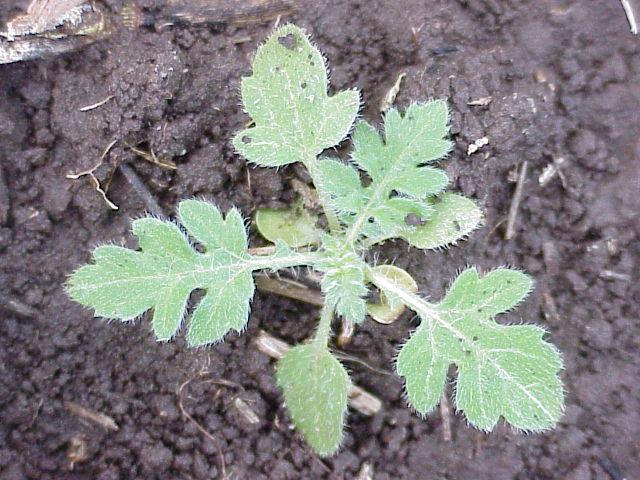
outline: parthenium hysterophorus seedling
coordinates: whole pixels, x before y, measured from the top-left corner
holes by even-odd
[[[417,248],[431,249],[453,244],[478,226],[482,214],[472,201],[454,193],[443,193],[449,181],[445,172],[433,166],[449,152],[447,105],[442,100],[411,104],[403,114],[393,108],[384,116],[384,134],[365,121],[356,121],[361,101],[356,89],[329,95],[325,60],[300,29],[289,24],[277,30],[255,54],[252,76],[242,79],[242,103],[255,124],[237,134],[232,142],[239,153],[256,165],[274,168],[301,161],[311,176],[328,224],[328,232],[317,227],[317,215],[297,208],[287,212],[261,211],[257,223],[264,236],[276,244],[270,255],[250,255],[244,220],[235,208],[223,215],[213,204],[197,200],[183,200],[177,207],[181,225],[151,217],[133,221],[133,232],[139,239],[140,252],[108,244],[95,248],[92,264],[79,268],[69,279],[68,292],[73,299],[95,310],[97,316],[130,320],[153,308],[153,329],[158,340],[170,340],[181,326],[191,291],[201,289],[206,293],[191,315],[186,334],[190,346],[200,346],[220,341],[231,329],[241,333],[246,325],[254,289],[253,272],[307,266],[322,273],[321,287],[326,299],[313,341],[292,348],[277,364],[277,380],[294,423],[318,454],[331,455],[340,445],[350,382],[348,373],[327,347],[334,314],[359,325],[368,313],[378,319],[392,317],[405,306],[415,312],[422,321],[398,353],[396,371],[405,379],[408,402],[421,415],[427,414],[440,402],[451,363],[458,367],[454,403],[472,425],[488,432],[502,416],[513,427],[527,431],[540,431],[554,426],[563,411],[563,387],[557,375],[563,364],[556,348],[544,340],[545,329],[532,325],[502,325],[493,318],[515,307],[532,289],[532,279],[518,271],[501,267],[482,276],[475,268],[467,268],[456,278],[443,300],[432,304],[416,293],[416,284],[406,271],[389,265],[370,266],[364,259],[368,248],[388,239],[401,238]],[[353,152],[347,163],[321,153],[343,141],[352,129]],[[370,305],[365,298],[372,285],[382,292],[382,304]]]

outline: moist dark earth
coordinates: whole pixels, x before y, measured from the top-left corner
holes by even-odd
[[[477,200],[486,214],[484,226],[463,243],[443,251],[422,253],[399,242],[384,244],[377,254],[414,274],[424,294],[438,300],[458,270],[473,263],[485,271],[506,264],[523,268],[538,280],[534,294],[500,321],[541,323],[564,355],[567,410],[556,430],[530,436],[501,425],[489,435],[473,430],[460,415],[451,417],[452,441],[443,440],[443,422],[438,410],[422,420],[406,409],[401,379],[346,361],[355,382],[381,398],[383,409],[372,418],[351,411],[343,447],[335,457],[318,460],[292,428],[273,377],[274,363],[255,348],[252,340],[261,328],[291,343],[301,342],[314,331],[316,308],[262,292],[256,295],[247,331],[212,347],[188,350],[182,337],[167,343],[155,343],[147,317],[128,323],[102,321],[68,299],[62,286],[70,272],[89,260],[92,246],[106,241],[136,247],[128,223],[148,211],[144,201],[122,174],[120,164],[132,168],[169,217],[180,198],[196,196],[214,201],[224,209],[237,204],[248,218],[260,206],[282,206],[294,200],[291,179],[309,180],[299,167],[272,170],[248,167],[229,144],[232,134],[248,122],[237,97],[240,78],[250,72],[251,55],[273,28],[274,20],[122,29],[108,39],[63,56],[0,66],[0,469],[1,479],[212,479],[351,479],[369,468],[374,479],[626,479],[640,478],[640,357],[638,260],[640,251],[640,39],[631,34],[618,1],[373,1],[310,1],[282,19],[305,27],[329,60],[333,89],[360,88],[365,102],[362,116],[379,123],[379,104],[400,73],[407,73],[395,102],[402,109],[412,101],[446,97],[451,104],[454,151],[443,164],[453,179],[451,187]],[[407,313],[390,327],[366,321],[343,352],[389,372],[398,346],[417,324]],[[526,160],[528,172],[513,239],[504,240],[505,221],[514,192],[514,172]],[[71,413],[68,401],[110,416],[120,429],[111,431]],[[110,209],[87,176],[74,180],[65,176],[97,166],[96,175],[119,210]],[[134,154],[127,143],[176,163],[173,171]],[[250,424],[233,405],[236,398],[244,400],[261,420]],[[546,165],[560,163],[560,174],[541,186],[538,180]],[[211,435],[205,435],[179,410],[178,388],[189,380],[181,395],[184,410]],[[148,0],[140,4],[148,12],[163,12],[165,2]],[[467,145],[485,136],[490,144],[467,156]],[[104,7],[116,17],[123,5],[119,0],[109,0]],[[4,16],[18,11],[25,1],[0,8]],[[101,106],[83,113],[79,108],[113,97]],[[489,105],[468,105],[489,96]]]

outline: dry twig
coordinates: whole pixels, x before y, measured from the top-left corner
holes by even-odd
[[[605,457],[605,458],[598,459],[598,464],[602,467],[612,480],[627,480],[627,479],[622,472],[618,466],[610,459]]]
[[[105,104],[109,101],[114,98],[114,95],[111,95],[109,96],[103,100],[93,104],[83,107],[82,107],[78,110],[81,112],[85,112],[93,110]]]
[[[393,86],[388,90],[383,99],[381,103],[379,108],[380,112],[384,113],[388,111],[393,105],[401,87],[401,83],[406,74],[405,72],[401,72],[398,76]]]
[[[524,161],[521,166],[515,190],[510,207],[504,236],[505,240],[511,240],[515,235],[515,227],[520,203],[521,203],[524,187],[526,180],[528,165],[528,161]]]
[[[635,14],[633,7],[629,1],[630,0],[621,0],[621,2],[629,24],[631,32],[632,33],[637,35],[639,31]]]
[[[347,346],[351,341],[354,333],[355,327],[353,322],[343,317],[341,321],[340,331],[336,337],[336,343],[340,348]]]
[[[272,293],[292,299],[297,300],[317,306],[321,307],[324,303],[323,295],[318,291],[311,289],[296,282],[283,279],[275,279],[263,274],[257,274],[255,278],[256,287],[263,292]]]
[[[37,316],[39,312],[32,307],[14,298],[9,297],[4,295],[0,293],[0,306],[9,311],[19,316],[26,318],[33,318]]]
[[[7,222],[10,209],[10,203],[9,190],[6,181],[2,165],[0,163],[0,225],[3,225]]]
[[[374,476],[374,472],[373,467],[369,462],[364,462],[366,463],[363,463],[356,477],[355,476],[355,480],[373,480]]]
[[[83,176],[89,176],[94,184],[96,190],[100,193],[104,200],[110,208],[117,211],[119,207],[109,200],[106,193],[108,189],[108,185],[104,189],[101,185],[94,173],[96,169],[100,167],[103,161],[106,156],[116,143],[118,139],[114,140],[106,147],[101,156],[98,163],[93,167],[91,169],[73,174],[67,174],[65,178],[76,180]]]
[[[442,432],[444,442],[452,442],[451,417],[450,408],[446,391],[445,391],[441,397],[440,406],[440,412],[442,419],[442,423],[443,430]]]
[[[64,405],[67,410],[72,414],[82,419],[96,424],[108,431],[118,431],[119,427],[113,418],[105,414],[84,407],[74,402],[65,402]]]
[[[172,160],[164,158],[158,158],[153,150],[146,151],[138,148],[127,143],[124,145],[137,155],[149,162],[164,168],[172,170],[176,170],[177,168],[175,164]]]
[[[493,99],[492,96],[487,96],[485,97],[481,97],[477,99],[467,102],[468,107],[469,106],[487,106],[491,103]]]
[[[67,447],[67,458],[69,461],[69,469],[73,470],[76,464],[82,463],[86,461],[89,457],[88,448],[86,442],[83,437],[79,435],[74,435],[70,440]]]
[[[131,186],[141,199],[149,212],[158,217],[165,217],[164,212],[155,199],[131,167],[125,164],[121,164],[119,167],[123,175]]]
[[[333,352],[338,359],[359,364],[376,373],[387,376],[394,374],[389,371],[374,366],[357,357],[343,353],[337,352]]]

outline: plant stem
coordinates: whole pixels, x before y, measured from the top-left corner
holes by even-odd
[[[331,331],[331,323],[333,319],[334,308],[326,303],[323,306],[321,311],[319,324],[314,338],[313,343],[318,349],[326,349],[327,347]]]
[[[298,266],[310,266],[317,262],[322,256],[321,254],[314,252],[297,252],[285,257],[269,256],[253,256],[246,261],[249,268],[254,271],[257,270],[276,270]]]
[[[435,305],[426,301],[417,295],[407,290],[397,282],[382,274],[368,268],[366,272],[367,279],[381,290],[392,294],[399,298],[405,305],[417,313],[423,318],[430,322],[434,322],[442,324],[444,323],[439,314]]]
[[[384,275],[374,271],[369,268],[366,273],[368,280],[375,285],[381,290],[396,296],[409,308],[417,313],[421,318],[432,326],[437,325],[449,331],[453,336],[461,341],[472,350],[478,351],[478,345],[467,336],[452,323],[439,314],[437,306],[423,299],[419,296],[407,290],[400,284]]]

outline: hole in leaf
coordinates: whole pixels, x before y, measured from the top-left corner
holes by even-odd
[[[455,220],[452,223],[452,225],[456,232],[460,232],[462,229],[462,228],[459,222]]]
[[[417,215],[413,213],[409,213],[404,219],[406,224],[412,226],[421,226],[425,224],[427,222],[425,222]]]
[[[308,59],[311,60],[312,60],[313,56],[312,54],[308,54]]]
[[[380,304],[382,302],[381,297],[381,293],[378,289],[374,288],[369,291],[365,298],[368,302],[376,304]]]
[[[307,83],[306,82],[302,82],[300,86],[303,90],[304,89],[307,87]]]
[[[242,137],[241,141],[245,144],[250,144],[252,142],[252,138],[246,135]]]
[[[475,337],[474,335],[472,339],[474,342],[478,340],[478,336],[476,335]]]
[[[297,40],[295,36],[291,33],[290,33],[285,36],[281,37],[278,38],[278,41],[281,45],[290,50],[294,50],[297,46]]]
[[[313,66],[311,67],[315,66],[315,64],[312,60],[310,63],[309,61],[310,66]]]

